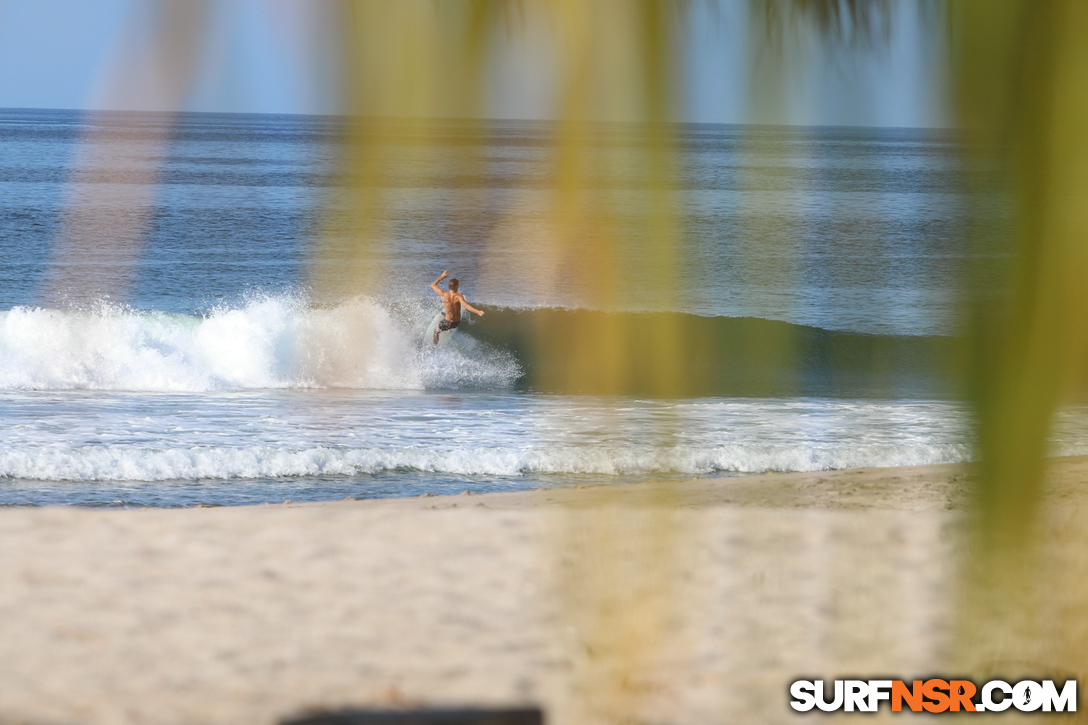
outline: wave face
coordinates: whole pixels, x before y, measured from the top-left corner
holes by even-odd
[[[668,331],[683,354],[674,359],[677,394],[684,397],[715,396],[774,397],[802,396],[927,399],[963,397],[955,385],[958,339],[943,336],[883,335],[831,330],[760,318],[709,317],[677,312],[603,312],[576,309],[542,308],[534,309],[489,309],[485,320],[470,328],[473,336],[514,354],[525,369],[525,385],[532,390],[563,393],[602,394],[610,392],[606,384],[571,375],[565,365],[579,352],[565,341],[586,341],[619,331],[624,379],[619,389],[634,395],[654,395],[657,383],[653,351],[646,347],[651,337],[640,333],[649,330]],[[558,342],[559,355],[547,346]]]
[[[136,311],[104,305],[92,310],[74,311],[20,307],[0,313],[0,390],[112,390],[174,392],[200,392],[287,388],[337,388],[407,390],[510,387],[522,372],[511,355],[459,334],[437,350],[424,343],[424,330],[434,312],[434,307],[388,308],[362,297],[329,308],[311,307],[304,298],[263,296],[237,308],[222,308],[202,316]]]

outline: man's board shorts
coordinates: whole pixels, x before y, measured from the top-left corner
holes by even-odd
[[[455,328],[460,324],[460,320],[451,322],[447,320],[441,320],[438,325],[438,332],[444,332],[449,331]]]

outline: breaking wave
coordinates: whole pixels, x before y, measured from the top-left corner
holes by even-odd
[[[21,306],[0,314],[0,390],[110,390],[176,392],[206,392],[279,388],[338,388],[379,390],[502,389],[518,385],[537,392],[607,394],[607,390],[569,389],[562,384],[566,377],[547,367],[555,361],[539,349],[542,330],[552,337],[570,338],[601,325],[601,317],[620,315],[624,329],[667,326],[677,331],[685,354],[675,362],[687,396],[793,397],[806,396],[941,399],[958,396],[950,370],[956,343],[951,338],[871,335],[831,331],[754,318],[701,317],[682,313],[605,313],[586,310],[488,308],[487,318],[476,326],[471,319],[436,350],[426,338],[436,310],[424,302],[390,304],[360,297],[332,306],[314,306],[304,297],[263,295],[240,306],[194,315],[134,310],[104,305],[94,309],[69,311]],[[631,334],[625,356],[631,366],[633,394],[653,395],[647,371],[639,367],[645,355],[639,336]]]
[[[236,308],[221,308],[201,316],[137,311],[104,305],[92,310],[63,311],[54,309],[19,307],[0,313],[0,390],[101,390],[201,392],[278,388],[436,389],[449,388],[503,388],[511,386],[522,373],[513,356],[461,333],[436,350],[423,337],[434,307],[391,308],[362,297],[331,307],[314,307],[303,298],[263,296]]]

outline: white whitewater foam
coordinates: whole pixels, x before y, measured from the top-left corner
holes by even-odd
[[[956,445],[925,445],[909,447],[871,447],[816,450],[803,446],[761,447],[729,446],[710,448],[681,447],[654,449],[626,447],[573,447],[537,449],[471,448],[439,450],[417,447],[390,449],[341,449],[321,447],[300,450],[269,446],[244,448],[220,447],[157,450],[125,445],[66,449],[0,450],[0,477],[62,481],[160,481],[184,479],[246,479],[291,476],[347,476],[398,470],[466,475],[515,476],[526,474],[596,474],[600,475],[689,474],[840,469],[858,467],[914,465],[963,461],[969,455],[965,447]]]
[[[216,310],[203,316],[142,312],[106,306],[94,310],[74,311],[19,307],[0,313],[0,390],[104,390],[198,392],[284,388],[428,389],[454,387],[494,388],[509,387],[521,373],[511,355],[485,347],[464,334],[439,351],[420,344],[422,322],[411,315],[399,315],[371,300],[360,297],[330,308],[313,307],[301,298],[264,296],[238,308]]]

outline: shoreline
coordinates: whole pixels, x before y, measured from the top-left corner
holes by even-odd
[[[424,494],[415,496],[274,504],[262,505],[297,506],[361,505],[399,509],[423,509],[458,505],[461,500],[501,510],[559,506],[587,507],[610,504],[641,506],[663,505],[691,508],[722,506],[786,508],[933,510],[967,508],[969,504],[968,482],[971,476],[972,464],[954,463],[882,468],[874,467],[823,471],[777,472],[715,478],[696,478],[680,481],[585,485],[567,488],[541,488],[523,491],[449,494]],[[1088,456],[1069,458],[1088,466]]]
[[[313,709],[541,705],[552,725],[593,722],[594,694],[580,684],[607,671],[598,653],[610,626],[592,618],[596,590],[641,603],[647,591],[672,603],[668,634],[631,675],[643,719],[659,723],[793,722],[783,692],[800,674],[937,672],[948,658],[957,557],[969,505],[970,466],[942,465],[808,473],[483,494],[181,509],[17,508],[0,513],[0,723],[82,723],[89,725],[273,723]],[[1073,512],[1088,456],[1056,460],[1053,494]],[[668,563],[650,580],[643,564],[657,550]]]
[[[428,494],[401,497],[355,498],[327,501],[254,504],[256,508],[271,506],[303,507],[356,506],[405,510],[452,508],[469,503],[499,510],[565,507],[582,508],[615,504],[630,506],[667,506],[694,509],[710,507],[758,507],[776,509],[947,511],[971,511],[975,462],[889,467],[872,467],[819,471],[775,472],[715,478],[700,477],[679,481],[581,485],[572,487],[484,493]],[[1079,482],[1088,478],[1088,455],[1050,457],[1047,461],[1047,482],[1040,494],[1045,498],[1066,498],[1079,495]],[[194,508],[248,508],[252,506],[232,507],[198,506]]]

